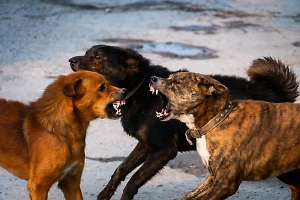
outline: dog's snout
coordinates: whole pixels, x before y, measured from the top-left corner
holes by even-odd
[[[120,92],[123,96],[126,96],[128,92],[129,91],[125,88],[122,88]]]
[[[79,61],[77,57],[73,57],[69,59],[70,65],[73,71],[77,71],[80,70],[79,63]]]
[[[157,82],[158,78],[156,76],[152,76],[150,79],[152,83]]]
[[[78,62],[76,58],[74,57],[72,58],[71,59],[70,57],[69,62],[75,64]]]

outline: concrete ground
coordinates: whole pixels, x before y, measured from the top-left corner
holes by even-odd
[[[226,74],[246,77],[246,71],[253,59],[269,56],[280,59],[291,67],[296,73],[300,75],[300,0],[288,0],[284,1],[276,0],[247,0],[243,1],[233,0],[226,1],[218,0],[212,2],[191,0],[184,1],[100,1],[68,0],[64,1],[52,0],[1,0],[0,8],[0,97],[28,102],[37,99],[48,84],[52,82],[57,75],[71,73],[68,62],[69,58],[76,55],[82,55],[86,49],[93,45],[102,43],[129,47],[132,41],[146,41],[162,43],[175,42],[200,47],[207,47],[215,52],[213,57],[197,57],[193,58],[168,54],[145,52],[141,48],[141,53],[155,64],[159,64],[174,70],[182,68],[186,68],[192,71],[207,74]],[[103,189],[115,169],[130,152],[136,144],[136,140],[125,134],[118,120],[99,120],[92,121],[88,131],[86,153],[86,163],[81,183],[84,199],[96,199],[97,194]],[[194,152],[181,153],[172,161],[157,175],[140,189],[134,199],[157,200],[178,199],[187,192],[195,187],[205,179],[207,171],[202,164],[199,156]],[[243,182],[236,194],[228,199],[255,199],[262,200],[269,199],[276,200],[289,199],[290,190],[276,179],[272,179],[256,182]],[[13,176],[3,169],[0,169],[0,200],[23,199],[29,199],[26,189],[26,182]],[[49,194],[49,199],[63,199],[63,195],[54,185]],[[120,186],[112,199],[119,199],[126,183],[131,174]],[[178,53],[185,50],[180,49]]]

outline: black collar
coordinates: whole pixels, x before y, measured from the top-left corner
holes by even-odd
[[[141,86],[144,82],[148,75],[148,73],[146,72],[144,77],[140,83],[130,91],[129,92],[125,98],[123,99],[126,100],[132,96]]]

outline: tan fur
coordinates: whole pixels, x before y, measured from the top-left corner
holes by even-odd
[[[242,181],[247,180],[252,181],[265,179],[278,176],[296,169],[300,167],[300,103],[270,103],[262,101],[245,100],[235,101],[233,103],[234,108],[226,119],[205,135],[206,149],[207,155],[209,156],[207,166],[210,172],[210,176],[205,181],[192,191],[185,195],[182,199],[207,199],[211,200],[224,199],[234,194]],[[230,99],[229,90],[223,85],[210,77],[201,74],[185,72],[181,72],[170,76],[169,79],[157,78],[156,82],[152,82],[152,87],[158,90],[168,98],[170,106],[170,113],[167,119],[176,118],[190,124],[188,126],[198,130],[206,124],[215,116],[223,110],[224,110]],[[299,180],[295,180],[295,185],[288,185],[292,191],[291,199],[296,200],[300,200],[300,189]],[[187,116],[192,115],[196,121],[192,125],[187,118]]]
[[[86,131],[91,120],[98,118],[106,118],[111,117],[105,110],[106,106],[114,101],[123,98],[120,93],[120,89],[109,85],[105,79],[97,73],[81,71],[72,73],[66,76],[61,76],[46,88],[42,96],[38,100],[27,105],[20,102],[0,99],[0,166],[22,179],[28,180],[27,188],[31,199],[47,199],[47,193],[54,182],[59,181],[58,187],[63,191],[65,198],[71,200],[82,199],[80,184],[81,177],[84,166],[85,152],[84,154]],[[100,91],[98,89],[104,86],[106,90]]]

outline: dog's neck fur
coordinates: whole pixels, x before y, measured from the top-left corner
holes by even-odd
[[[85,116],[80,116],[84,113],[74,112],[75,108],[74,103],[72,97],[67,101],[64,99],[66,98],[62,92],[53,87],[54,84],[51,84],[45,89],[51,92],[44,93],[40,99],[30,105],[31,109],[39,124],[44,128],[50,133],[54,133],[62,135],[64,137],[69,137],[71,134],[64,131],[69,130],[73,130],[74,136],[81,137],[85,137],[86,133],[86,129],[90,122],[90,120],[86,120]],[[79,127],[74,127],[75,124],[78,124],[79,121],[83,129],[79,129]],[[53,95],[56,97],[54,102]]]
[[[198,130],[205,125],[214,117],[221,111],[225,109],[230,99],[229,91],[227,91],[223,93],[218,95],[207,96],[205,100],[201,104],[193,115],[195,120],[195,125],[194,129],[198,129]]]

